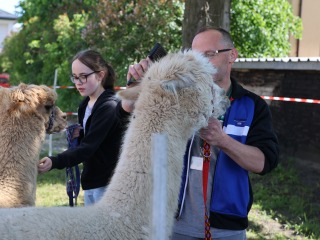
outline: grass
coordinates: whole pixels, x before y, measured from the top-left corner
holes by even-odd
[[[319,183],[303,182],[304,174],[309,174],[300,170],[302,169],[297,169],[296,163],[297,159],[288,159],[281,162],[277,168],[274,171],[267,175],[262,177],[258,175],[251,175],[252,184],[254,195],[254,202],[253,209],[263,213],[267,217],[274,219],[282,225],[283,231],[287,229],[291,230],[297,237],[305,239],[320,239],[320,209],[319,200],[316,195],[320,191]],[[250,221],[254,222],[258,220],[253,217]],[[276,239],[288,239],[282,236]],[[249,231],[257,231],[254,227]],[[262,221],[262,227],[265,222],[267,221]],[[260,240],[264,238],[256,238]]]
[[[295,159],[288,159],[281,162],[275,170],[267,175],[262,177],[254,174],[250,175],[254,194],[254,204],[249,215],[248,239],[276,239],[280,240],[285,239],[320,239],[320,208],[319,199],[315,194],[320,192],[320,183],[307,183],[303,181],[304,173],[299,172],[297,168]],[[65,177],[65,170],[53,170],[45,174],[39,175],[38,180],[36,206],[68,206],[68,196],[66,192]],[[78,199],[78,205],[83,207],[83,191],[81,190]],[[289,230],[291,235],[287,235]]]
[[[53,170],[43,174],[39,175],[37,180],[36,205],[37,206],[49,207],[50,206],[69,206],[69,198],[66,191],[66,175],[65,170]],[[77,206],[83,206],[83,192],[81,189],[79,195],[77,199]]]

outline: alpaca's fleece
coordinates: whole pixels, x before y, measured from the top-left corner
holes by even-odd
[[[214,84],[213,77],[215,71],[211,64],[199,53],[190,51],[169,54],[158,62],[152,64],[142,80],[140,93],[136,103],[129,127],[124,138],[121,155],[113,177],[101,201],[94,206],[73,208],[64,207],[8,209],[0,210],[0,230],[2,239],[97,239],[118,240],[129,239],[133,240],[150,239],[149,233],[151,218],[152,172],[151,139],[152,133],[163,133],[167,135],[168,141],[168,151],[167,222],[167,235],[170,234],[177,206],[177,202],[183,165],[183,157],[187,142],[191,135],[200,128],[206,126],[208,119],[212,114],[213,108],[216,113],[226,110],[214,104],[223,100],[224,92]],[[124,98],[136,90],[132,88],[118,94]]]
[[[35,205],[36,189],[37,167],[39,160],[40,149],[46,133],[51,133],[60,131],[66,127],[66,114],[61,112],[59,108],[54,105],[57,98],[56,92],[46,86],[42,86],[21,84],[17,87],[7,88],[0,88],[0,141],[1,145],[0,152],[0,207],[14,207],[31,206]]]

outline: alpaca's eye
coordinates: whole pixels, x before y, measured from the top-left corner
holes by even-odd
[[[45,105],[45,109],[48,111],[52,109],[53,107],[53,105]]]

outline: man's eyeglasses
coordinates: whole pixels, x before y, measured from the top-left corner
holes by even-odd
[[[101,71],[94,71],[92,72],[87,74],[83,74],[77,77],[78,76],[71,75],[70,77],[70,81],[71,79],[72,83],[75,83],[76,80],[80,82],[82,84],[87,82],[87,77],[95,73],[100,72]]]
[[[217,55],[218,53],[223,52],[229,51],[233,49],[222,49],[220,50],[213,50],[207,51],[203,53],[204,56],[210,59]]]

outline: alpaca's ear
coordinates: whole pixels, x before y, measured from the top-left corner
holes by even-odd
[[[26,111],[29,107],[28,108],[28,104],[25,103],[25,97],[23,92],[20,88],[16,88],[12,90],[10,98],[11,99],[10,106],[8,106],[8,112],[18,117],[21,113]]]
[[[30,111],[30,110],[33,106],[32,105],[28,100],[25,92],[27,88],[27,85],[22,83],[17,86],[18,87],[13,87],[11,90],[11,103],[9,108],[9,112],[12,114],[20,115],[20,113]]]
[[[128,100],[137,100],[141,91],[141,87],[139,83],[138,85],[134,86],[135,87],[128,88],[124,90],[118,92],[117,95],[118,98]]]
[[[178,74],[174,74],[176,75],[169,80],[165,80],[161,82],[161,87],[166,91],[170,92],[174,92],[174,93],[180,90],[181,89],[194,85],[194,82],[191,76],[182,75]]]
[[[1,101],[0,114],[1,115],[9,109],[12,103],[11,96],[11,90],[8,88],[4,88],[0,87],[0,97]]]
[[[12,101],[15,102],[22,102],[26,99],[25,98],[24,94],[20,88],[16,88],[18,89],[13,90],[11,94]]]
[[[23,83],[21,83],[16,87],[12,88],[11,97],[12,101],[15,102],[21,102],[25,101],[25,94],[24,92],[27,87],[27,85]]]

